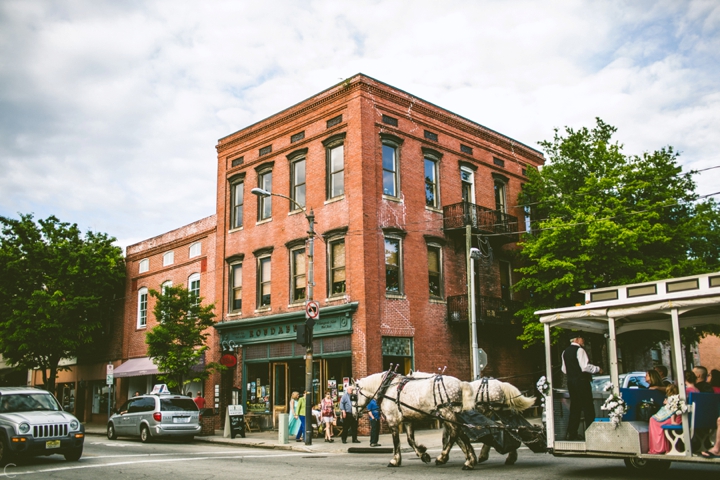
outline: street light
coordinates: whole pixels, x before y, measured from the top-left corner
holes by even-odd
[[[306,360],[305,364],[306,372],[306,376],[305,389],[307,393],[306,397],[305,414],[305,445],[312,445],[312,410],[313,386],[312,382],[313,366],[313,333],[314,320],[306,317]],[[260,188],[252,188],[251,193],[259,197],[265,197],[276,196],[287,199],[303,212],[309,224],[309,231],[308,252],[307,256],[308,260],[307,302],[313,301],[313,292],[314,278],[313,273],[314,239],[315,234],[314,227],[314,214],[312,210],[308,213],[306,208],[291,198],[281,194],[269,192]]]

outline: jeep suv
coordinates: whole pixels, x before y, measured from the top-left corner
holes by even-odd
[[[113,440],[120,436],[139,436],[142,442],[146,443],[157,437],[170,437],[181,438],[189,441],[201,431],[199,410],[192,398],[186,396],[167,394],[152,394],[134,397],[126,402],[110,417],[107,427],[107,438]]]
[[[84,428],[73,415],[64,411],[53,395],[46,391],[30,387],[0,387],[0,465],[5,465],[17,457],[27,457],[45,455],[61,454],[69,461],[78,461],[82,456],[84,441]]]

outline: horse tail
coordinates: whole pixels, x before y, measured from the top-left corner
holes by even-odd
[[[523,396],[519,389],[509,383],[504,382],[500,382],[500,387],[502,390],[505,397],[505,404],[512,409],[521,412],[531,407],[535,404],[535,397],[529,397]]]
[[[462,395],[463,411],[467,411],[475,409],[475,392],[472,384],[467,382],[461,382]]]

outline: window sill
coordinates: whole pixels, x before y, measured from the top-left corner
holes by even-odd
[[[346,293],[341,294],[343,295],[337,295],[329,297],[325,299],[325,304],[344,302],[348,302],[348,297]]]
[[[432,297],[429,299],[429,303],[434,304],[447,304],[447,301],[443,299],[439,298],[435,298]]]
[[[237,317],[242,316],[242,312],[240,311],[237,311],[233,312],[229,312],[225,315],[228,317]]]
[[[344,200],[345,199],[345,195],[343,194],[336,197],[334,197],[325,201],[324,203],[325,205],[333,203]]]
[[[399,197],[392,196],[383,194],[382,197],[383,199],[397,203],[404,203],[404,201]]]
[[[136,331],[145,330],[147,329],[147,326],[136,326]]]
[[[254,313],[262,313],[271,311],[273,309],[269,306],[265,307],[260,307],[256,309],[255,309]]]
[[[439,208],[435,207],[433,207],[425,206],[425,209],[432,212],[442,214],[443,212],[443,210]]]
[[[385,295],[386,299],[397,300],[403,300],[407,299],[406,295],[404,294],[394,294],[386,293]]]
[[[239,227],[228,230],[228,233],[233,233],[238,231],[242,231],[243,229],[242,225],[241,227]]]
[[[296,214],[304,213],[304,210],[298,209],[296,209],[289,212],[288,215],[289,216],[298,215]]]
[[[301,302],[297,302],[293,303],[287,305],[287,308],[294,308],[303,307],[305,306],[305,302],[304,298]]]
[[[272,221],[272,217],[270,217],[270,218],[262,220],[256,222],[256,226],[259,225],[271,222]]]

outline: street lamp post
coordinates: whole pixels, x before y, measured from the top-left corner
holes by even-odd
[[[306,332],[306,347],[305,366],[306,374],[305,389],[306,393],[305,414],[305,445],[312,445],[312,414],[313,386],[312,382],[313,378],[313,332],[314,320],[306,318],[305,330]],[[307,256],[308,262],[307,297],[306,303],[313,300],[314,273],[313,268],[314,246],[314,214],[312,210],[308,213],[306,208],[291,198],[281,194],[266,191],[260,188],[252,188],[251,193],[260,197],[265,197],[276,196],[287,199],[300,209],[305,216],[309,224],[308,236],[309,235]]]

